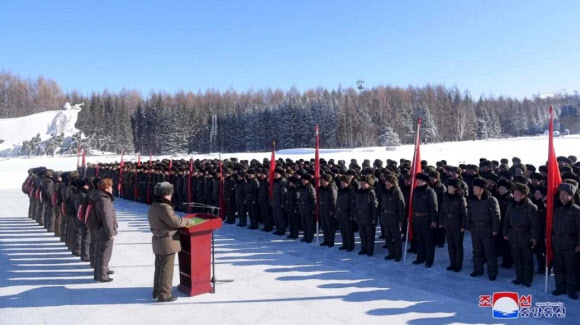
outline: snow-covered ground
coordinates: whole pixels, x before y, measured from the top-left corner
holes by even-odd
[[[120,226],[110,267],[115,270],[114,282],[105,284],[93,282],[91,268],[69,254],[64,245],[26,217],[28,201],[19,189],[28,168],[42,165],[59,170],[75,169],[77,157],[58,157],[54,158],[11,159],[0,161],[0,318],[0,324],[179,324],[187,323],[216,324],[386,324],[392,323],[427,324],[476,324],[507,323],[492,318],[491,308],[478,308],[479,296],[499,291],[510,291],[533,295],[533,301],[562,302],[567,306],[567,319],[542,319],[541,322],[579,324],[580,311],[578,303],[565,297],[556,298],[543,293],[543,277],[536,276],[532,288],[511,285],[515,271],[501,269],[497,281],[491,282],[485,277],[471,279],[471,244],[469,234],[465,239],[465,262],[463,271],[458,274],[444,270],[448,264],[446,248],[437,248],[435,265],[430,269],[410,264],[415,256],[410,255],[405,263],[386,262],[383,258],[385,251],[377,240],[375,255],[371,258],[341,251],[285,239],[261,232],[226,225],[216,236],[217,278],[234,279],[233,283],[219,285],[216,293],[191,298],[181,295],[177,303],[159,304],[151,300],[154,255],[151,249],[146,205],[122,200],[115,201]],[[477,162],[480,157],[497,158],[519,156],[525,163],[542,164],[547,158],[547,137],[477,141],[422,145],[422,158],[433,162],[444,158],[451,164],[462,162]],[[412,157],[412,146],[403,146],[393,153],[382,148],[322,151],[321,157],[339,159],[395,159]],[[556,154],[561,155],[578,154],[580,137],[570,136],[556,140]],[[276,157],[289,158],[313,158],[312,149],[282,150]],[[271,154],[270,153],[226,154],[221,158],[262,159]],[[86,157],[89,162],[107,162],[119,160],[118,156]],[[521,324],[540,324],[532,319],[518,319]],[[554,280],[549,278],[549,291],[554,288]],[[176,272],[174,284],[179,282]],[[201,155],[194,158],[214,157]]]
[[[234,279],[234,283],[218,284],[217,293],[190,298],[174,291],[181,297],[176,303],[160,304],[150,299],[154,265],[145,205],[121,200],[115,201],[121,230],[116,238],[111,267],[116,272],[113,283],[95,283],[92,279],[92,270],[70,254],[62,243],[26,217],[27,198],[17,190],[0,190],[0,269],[3,275],[0,279],[0,324],[182,324],[187,323],[216,324],[388,324],[441,324],[445,323],[480,324],[503,323],[492,318],[491,309],[478,307],[479,296],[497,291],[512,291],[533,295],[533,301],[561,301],[567,305],[567,318],[547,320],[554,323],[577,323],[580,312],[576,302],[543,294],[543,277],[536,277],[532,288],[511,285],[514,270],[501,270],[497,282],[489,282],[485,276],[473,280],[468,274],[472,269],[468,259],[471,253],[469,235],[465,240],[466,266],[460,274],[447,272],[446,248],[437,248],[435,266],[430,269],[410,264],[414,256],[410,255],[405,263],[385,262],[381,243],[377,243],[377,254],[371,258],[341,251],[280,238],[273,235],[227,225],[218,232],[216,239],[217,279]],[[520,323],[535,324],[540,322],[529,319],[520,319]],[[174,284],[179,281],[175,273]]]

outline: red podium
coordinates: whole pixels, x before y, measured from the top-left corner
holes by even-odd
[[[211,281],[211,262],[212,234],[214,230],[222,227],[222,220],[217,216],[201,213],[186,215],[185,218],[192,218],[195,222],[195,226],[180,229],[180,238],[182,250],[178,254],[179,261],[180,281],[178,290],[190,296],[213,292],[213,287]]]

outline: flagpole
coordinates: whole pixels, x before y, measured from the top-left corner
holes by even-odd
[[[562,181],[558,166],[556,160],[556,156],[553,144],[553,122],[554,114],[552,105],[549,106],[549,147],[547,169],[547,187],[546,222],[545,229],[546,227],[546,247],[545,284],[545,293],[548,293],[548,286],[549,266],[553,256],[553,252],[551,238],[555,195],[557,192],[557,188]]]
[[[418,144],[420,140],[420,132],[421,120],[419,119],[417,127],[417,132],[415,142],[415,146],[413,159],[411,169],[410,195],[409,198],[409,214],[407,217],[408,223],[406,228],[405,243],[403,254],[403,262],[407,261],[406,260],[408,243],[409,239],[409,231],[412,222],[410,217],[412,213],[412,206],[413,194],[415,185],[417,169],[418,157],[417,152],[418,154]]]

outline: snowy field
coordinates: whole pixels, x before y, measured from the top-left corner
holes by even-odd
[[[507,139],[501,139],[425,144],[421,146],[421,158],[434,165],[436,161],[444,159],[451,165],[458,165],[462,163],[468,163],[479,164],[479,159],[484,157],[491,160],[510,159],[515,156],[521,158],[524,164],[533,164],[537,167],[546,163],[547,157],[548,140],[547,136],[538,136]],[[0,158],[0,189],[10,189],[19,188],[25,177],[26,170],[33,167],[44,166],[56,170],[72,170],[76,168],[77,157],[56,156],[58,157]],[[398,160],[402,158],[412,160],[414,145],[404,145],[399,147],[394,151],[386,151],[384,147],[374,147],[350,149],[320,149],[320,157],[325,159],[346,160],[347,166],[351,159],[357,159],[360,166],[365,158],[372,162],[376,159],[381,159],[385,163],[387,159]],[[264,158],[270,158],[271,152],[259,153],[235,153],[195,155],[153,156],[153,159],[185,159],[224,158],[234,157],[247,160],[256,159],[261,162]],[[556,155],[562,156],[575,155],[580,157],[580,135],[573,135],[554,139]],[[304,148],[276,151],[276,158],[305,159],[314,158],[314,149]],[[120,161],[120,155],[87,155],[86,159],[88,163]],[[125,161],[137,161],[137,155],[125,155]],[[143,153],[142,159],[145,163],[149,158],[148,153]]]
[[[341,251],[302,243],[264,233],[227,225],[217,233],[216,242],[217,277],[236,281],[218,285],[217,293],[189,298],[173,290],[181,298],[175,303],[161,304],[151,300],[154,255],[151,249],[146,205],[122,200],[115,201],[120,226],[110,267],[116,272],[112,283],[94,283],[91,267],[71,255],[62,243],[26,217],[28,200],[19,189],[28,168],[42,165],[55,169],[68,170],[76,167],[76,157],[53,158],[11,159],[0,161],[0,274],[0,324],[181,324],[194,322],[204,324],[379,324],[492,324],[511,323],[534,324],[546,323],[563,324],[579,324],[580,310],[578,303],[565,297],[556,298],[543,293],[543,277],[535,276],[532,288],[512,285],[510,281],[515,278],[514,271],[501,269],[497,281],[491,283],[485,276],[473,279],[468,276],[472,269],[470,236],[465,236],[465,267],[459,274],[447,272],[447,248],[437,248],[434,267],[429,269],[411,264],[415,255],[409,255],[405,263],[388,262],[383,259],[385,251],[377,240],[375,255],[371,258]],[[426,145],[422,147],[422,157],[431,163],[444,158],[451,164],[462,162],[477,162],[480,157],[497,158],[519,156],[525,163],[542,164],[547,156],[547,137],[497,140]],[[499,291],[510,291],[533,295],[533,301],[562,302],[567,306],[567,319],[553,319],[504,321],[492,319],[491,309],[478,307],[478,297]],[[339,159],[387,159],[412,158],[412,146],[403,146],[395,152],[387,152],[382,148],[364,148],[352,150],[324,150],[321,157]],[[560,155],[579,154],[580,136],[556,139],[556,153]],[[312,149],[278,151],[277,158],[312,158]],[[270,153],[228,154],[221,156],[247,159],[269,157]],[[106,162],[118,160],[118,156],[87,157],[88,162]],[[554,280],[549,278],[549,291],[554,288]],[[179,283],[176,272],[173,285]]]

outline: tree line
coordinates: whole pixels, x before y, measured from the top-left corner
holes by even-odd
[[[153,92],[145,96],[138,91],[124,90],[117,92],[105,91],[86,94],[75,91],[64,93],[55,81],[43,78],[25,79],[4,71],[0,75],[0,118],[23,116],[44,111],[61,109],[64,102],[85,103],[76,126],[86,134],[92,136],[109,151],[140,151],[146,153],[150,150],[155,154],[166,154],[178,152],[245,152],[270,150],[274,140],[278,149],[313,147],[314,125],[320,124],[320,145],[326,148],[345,148],[413,143],[417,118],[421,118],[423,123],[421,138],[425,143],[534,135],[544,133],[548,120],[547,108],[552,103],[558,116],[557,127],[562,131],[566,129],[573,133],[580,133],[580,97],[578,93],[557,95],[549,98],[536,97],[520,99],[506,97],[480,96],[474,99],[468,91],[440,85],[428,85],[421,87],[406,87],[379,86],[361,90],[352,88],[297,90],[263,89],[240,92],[229,90],[223,92],[212,90],[201,91]],[[212,122],[212,114],[217,117],[217,129]]]

